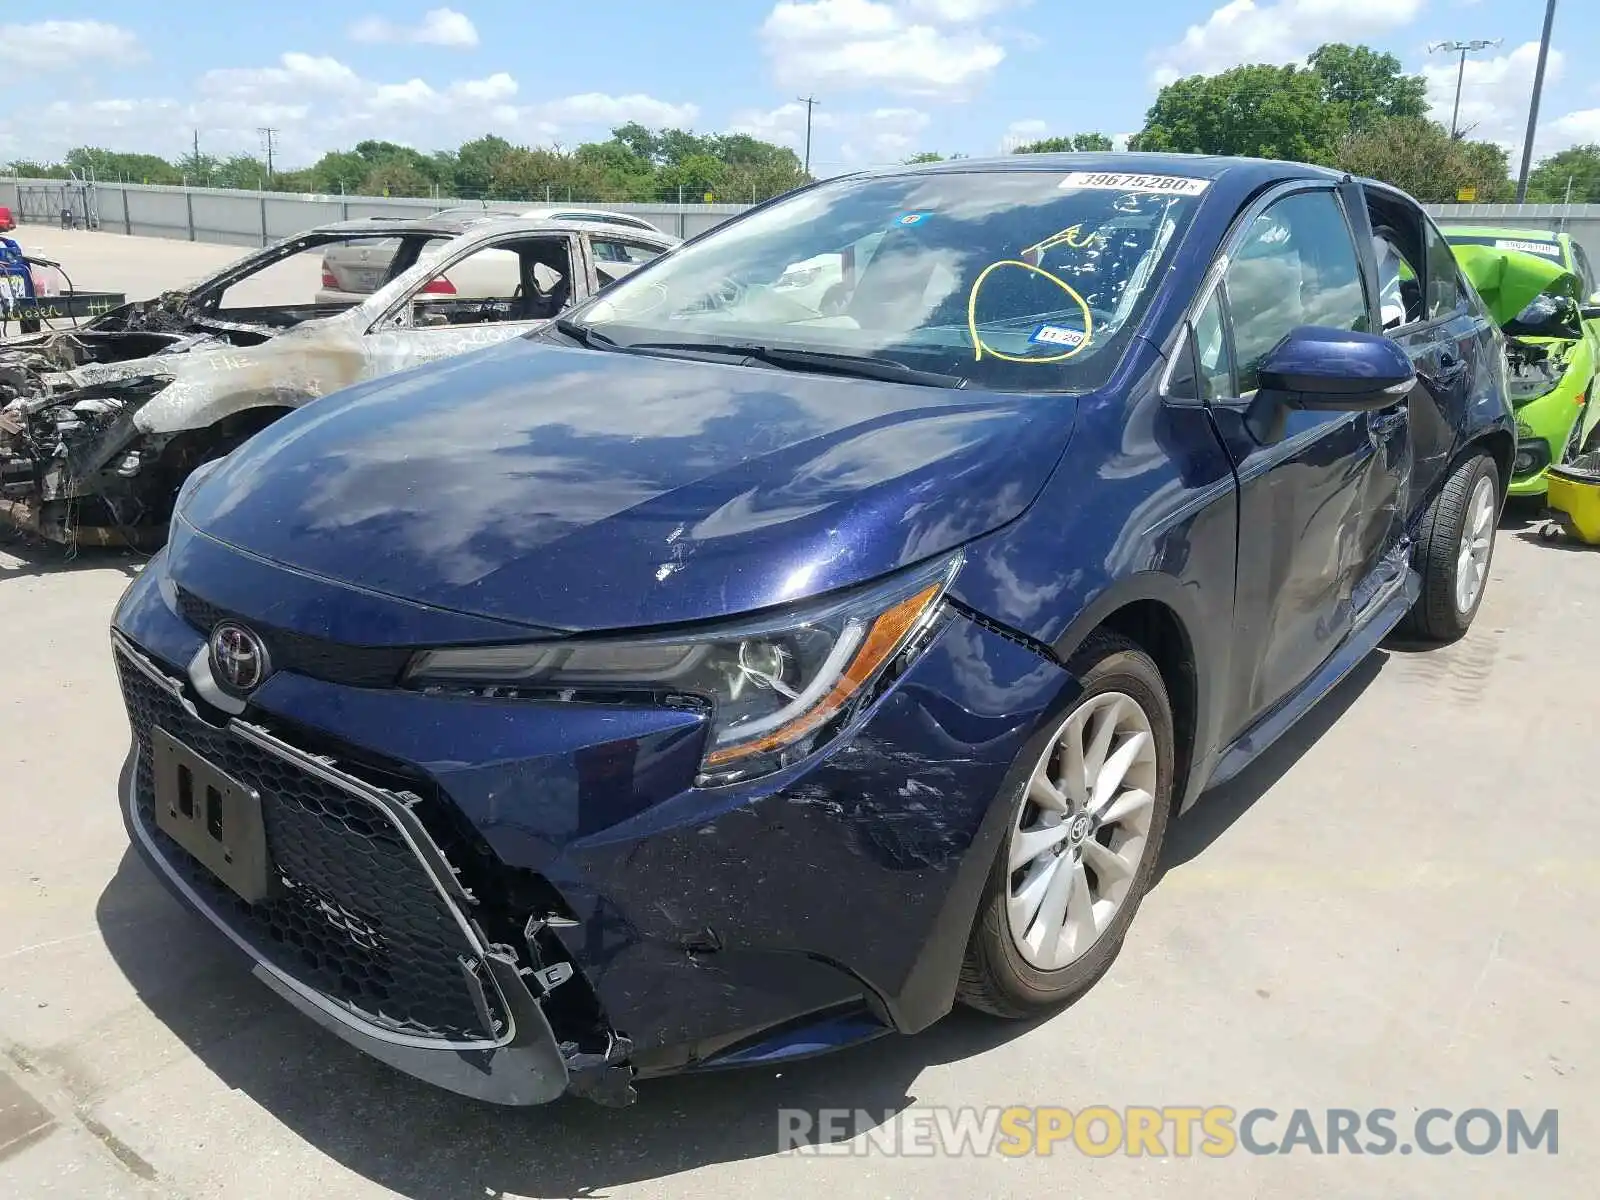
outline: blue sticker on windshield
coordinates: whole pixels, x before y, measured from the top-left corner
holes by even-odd
[[[1086,337],[1082,331],[1044,323],[1035,329],[1028,340],[1031,344],[1040,344],[1066,347],[1070,348],[1082,345]]]
[[[899,215],[895,220],[895,224],[908,227],[919,225],[932,215],[927,212],[909,212]]]

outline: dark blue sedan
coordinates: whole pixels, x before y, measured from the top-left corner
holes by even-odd
[[[889,1032],[916,1033],[962,1002],[1010,1018],[1062,1006],[1107,971],[1151,882],[1170,819],[1260,753],[1399,624],[1417,641],[1464,634],[1481,602],[1514,446],[1499,334],[1429,217],[1391,187],[1283,162],[1121,154],[964,161],[833,179],[775,200],[655,261],[533,336],[344,391],[301,409],[188,481],[166,546],[120,602],[112,640],[134,735],[121,793],[130,836],[158,875],[245,954],[262,980],[316,1021],[395,1067],[468,1095],[523,1105],[573,1092],[624,1103],[637,1077],[787,1060]]]

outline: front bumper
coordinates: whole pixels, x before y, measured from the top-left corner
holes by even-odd
[[[372,1057],[454,1092],[501,1104],[538,1104],[561,1095],[569,1083],[567,1063],[543,1012],[505,948],[489,946],[459,906],[459,884],[442,868],[443,856],[416,818],[377,791],[241,721],[212,727],[184,697],[182,686],[120,637],[114,651],[135,738],[121,777],[122,814],[135,848],[171,891],[221,931],[251,962],[254,975],[307,1016]],[[243,781],[262,788],[286,875],[303,894],[252,907],[231,894],[160,829],[154,820],[151,733],[156,725],[226,765]],[[382,896],[401,917],[383,933],[395,943],[392,956],[372,952],[373,934],[354,910],[361,891]],[[326,861],[341,846],[335,826],[372,847],[366,871]],[[409,971],[397,981],[389,976],[401,956]]]
[[[975,908],[1001,838],[1014,765],[1027,741],[1069,697],[1070,677],[1018,643],[954,613],[939,637],[850,733],[807,763],[751,784],[696,790],[700,718],[679,712],[444,697],[317,678],[319,658],[303,657],[304,671],[279,670],[227,726],[230,734],[334,771],[346,791],[377,788],[422,821],[464,893],[450,902],[476,935],[452,943],[493,977],[489,998],[515,1018],[519,1002],[544,1011],[575,1091],[614,1076],[622,1053],[639,1076],[789,1059],[885,1032],[921,1030],[949,1010]],[[200,649],[207,620],[180,602],[168,572],[170,549],[147,567],[118,608],[117,631],[195,707],[181,669]],[[207,555],[179,542],[185,579],[229,615],[344,612],[358,601],[336,588],[229,555],[227,571],[198,570]],[[429,1065],[453,1051],[433,1043],[396,1050],[392,1031],[357,1027],[379,1058],[448,1087],[455,1070]],[[256,963],[278,990],[299,985],[300,1007],[327,1023],[328,980],[279,966],[248,937]],[[570,962],[575,977],[549,996],[518,996],[512,984],[531,968]],[[428,644],[423,624],[447,617],[406,606],[390,613],[408,644]],[[267,825],[274,860],[294,864],[298,826],[283,818]],[[542,1030],[524,1061],[540,1064],[540,1094],[558,1081]],[[497,1077],[515,1044],[472,1047]],[[358,914],[373,901],[347,897],[343,906]],[[538,941],[521,937],[524,924],[540,926]],[[280,578],[276,596],[263,570]]]

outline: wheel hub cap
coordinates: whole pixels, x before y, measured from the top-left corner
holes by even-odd
[[[1153,727],[1144,709],[1129,695],[1106,692],[1083,702],[1069,715],[1036,766],[1012,826],[1009,844],[1008,924],[1013,941],[1026,961],[1040,970],[1060,970],[1086,953],[1120,910],[1142,866],[1148,845],[1158,779]]]
[[[1458,611],[1464,614],[1471,611],[1482,591],[1491,559],[1494,531],[1494,489],[1491,479],[1484,477],[1478,480],[1468,502],[1458,554],[1456,578],[1456,603]]]

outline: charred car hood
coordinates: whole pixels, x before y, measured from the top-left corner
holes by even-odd
[[[741,613],[863,581],[958,545],[1017,517],[1035,497],[1066,446],[1076,409],[1073,397],[969,392],[610,352],[569,350],[517,339],[497,347],[345,390],[301,409],[260,433],[189,489],[178,518],[210,539],[307,574],[423,604],[532,625],[575,630],[657,625]]]

